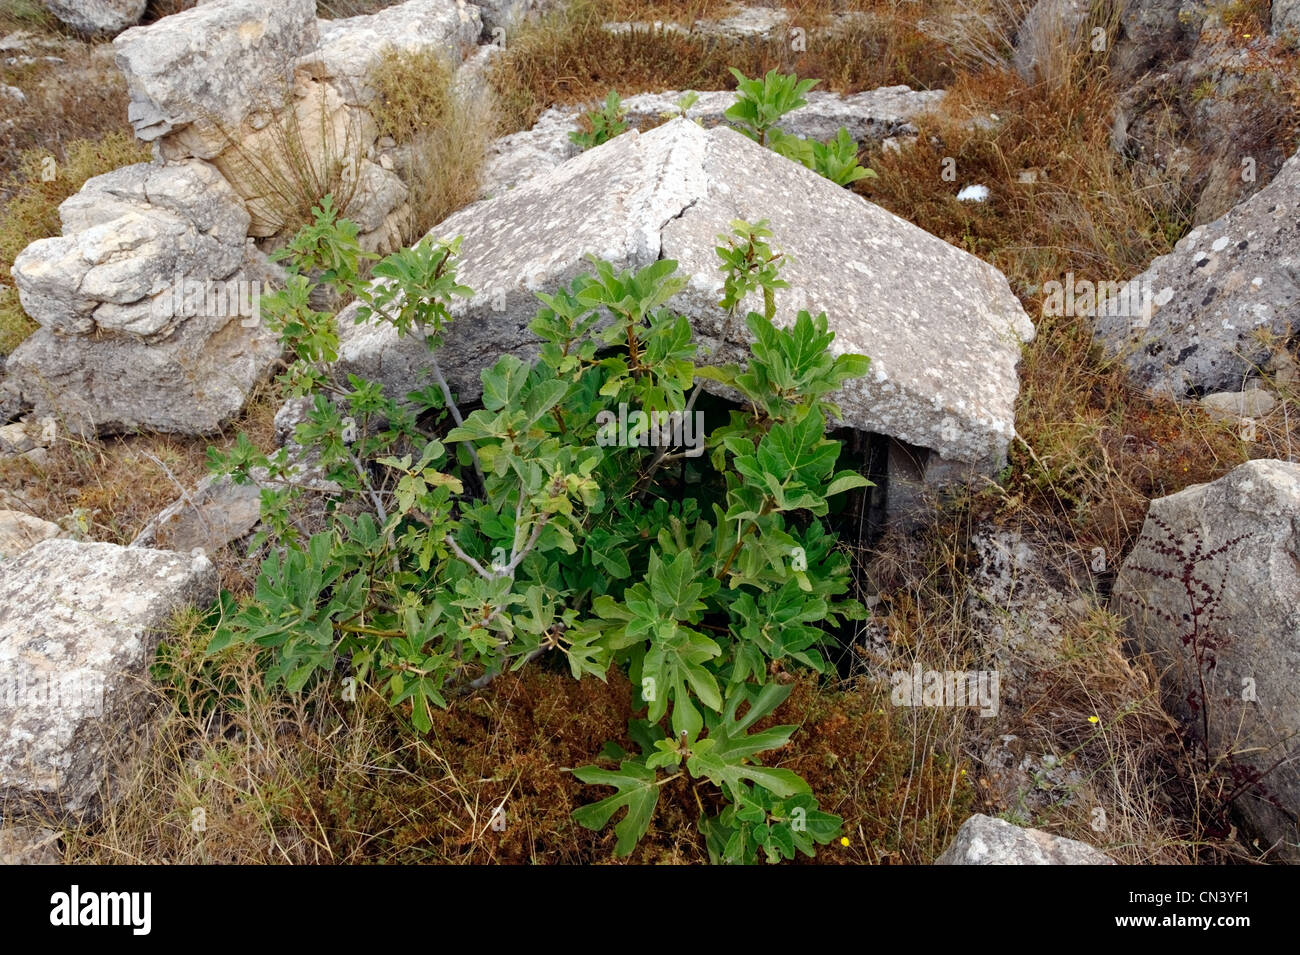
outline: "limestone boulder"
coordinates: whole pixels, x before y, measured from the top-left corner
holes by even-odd
[[[1135,385],[1151,391],[1181,397],[1221,391],[1237,391],[1271,359],[1268,340],[1285,341],[1300,332],[1300,156],[1292,156],[1270,184],[1219,219],[1190,231],[1169,254],[1155,259],[1148,268],[1121,289],[1116,300],[1130,307],[1099,308],[1093,331],[1097,342],[1126,366]]]
[[[116,62],[126,78],[130,100],[127,113],[137,137],[146,142],[160,140],[166,158],[214,158],[242,137],[245,123],[284,106],[298,59],[317,49],[319,37],[314,0],[279,0],[273,4],[255,0],[214,0],[164,18],[151,25],[129,29],[114,40]]]
[[[212,165],[193,160],[174,164],[137,164],[94,178],[59,208],[64,235],[35,242],[16,258],[12,272],[24,309],[41,327],[12,354],[6,367],[9,378],[38,412],[65,416],[72,428],[106,431],[144,429],[196,434],[213,431],[236,414],[279,353],[279,343],[260,321],[260,294],[278,281],[280,271],[246,241],[250,218],[241,200]]]
[[[807,104],[785,115],[777,125],[789,135],[818,140],[832,139],[843,126],[858,143],[871,144],[917,133],[911,121],[921,113],[936,107],[945,95],[943,90],[916,90],[900,85],[845,95],[814,90],[806,94]],[[544,112],[531,129],[501,137],[490,146],[483,175],[483,196],[497,195],[540,173],[547,172],[578,153],[578,147],[571,143],[568,134],[580,128],[581,109],[553,108]],[[662,123],[665,117],[681,115],[682,90],[633,95],[622,101],[629,127],[641,128]],[[736,102],[736,91],[703,91],[684,116],[710,128],[727,122],[725,111]]]
[[[1247,828],[1261,839],[1261,847],[1276,845],[1276,858],[1298,861],[1300,837],[1295,821],[1300,812],[1300,698],[1296,675],[1300,670],[1300,465],[1276,460],[1254,460],[1218,479],[1151,502],[1140,539],[1123,563],[1113,589],[1113,609],[1128,616],[1127,634],[1152,655],[1163,678],[1167,708],[1184,721],[1189,738],[1207,746],[1212,760],[1244,791],[1234,804]]]
[[[449,0],[408,0],[369,15],[319,21],[320,45],[300,65],[314,76],[332,82],[350,106],[368,106],[377,94],[368,79],[388,51],[440,50],[444,52],[449,63],[458,65],[475,45],[484,28],[478,6]]]
[[[480,394],[479,373],[507,352],[531,360],[539,344],[528,328],[539,306],[535,292],[552,292],[589,270],[589,254],[606,259],[621,268],[642,267],[660,258],[674,259],[691,281],[670,305],[690,317],[709,363],[739,361],[747,354],[747,329],[718,308],[723,282],[714,248],[733,219],[770,220],[774,245],[792,259],[782,274],[792,291],[778,298],[778,323],[791,322],[799,309],[828,313],[837,352],[859,352],[872,358],[870,374],[835,395],[849,426],[897,438],[933,452],[938,458],[986,470],[1001,462],[1014,432],[1013,404],[1019,387],[1016,369],[1021,343],[1033,337],[1033,327],[1001,272],[728,128],[705,129],[679,118],[646,134],[630,132],[502,195],[459,211],[433,230],[439,237],[463,236],[458,279],[476,294],[458,304],[439,359],[444,372],[464,401]],[[424,346],[377,325],[356,326],[352,308],[341,313],[340,369],[382,382],[397,396],[428,384]]]
[[[1295,0],[1273,0],[1271,7],[1271,31],[1275,36],[1279,36],[1287,32],[1300,33],[1300,3]]]
[[[103,785],[139,750],[142,725],[150,708],[148,666],[173,614],[184,607],[209,604],[217,595],[217,572],[207,558],[105,544],[55,540],[42,543],[12,560],[0,563],[0,668],[5,691],[0,697],[0,811],[5,815],[39,809],[74,815],[95,811]]]
[[[496,30],[510,30],[519,26],[528,16],[542,13],[558,4],[553,0],[476,0],[475,5],[478,9],[485,33],[489,35]]]
[[[138,23],[145,12],[148,0],[42,0],[43,5],[55,17],[68,28],[84,36],[91,37],[113,36]]]

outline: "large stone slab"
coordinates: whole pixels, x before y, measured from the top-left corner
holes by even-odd
[[[1260,459],[1242,465],[1215,482],[1193,486],[1151,503],[1139,542],[1123,564],[1113,588],[1114,609],[1129,616],[1127,633],[1155,657],[1170,710],[1185,721],[1190,736],[1204,740],[1207,722],[1210,753],[1234,785],[1261,774],[1260,787],[1248,787],[1234,805],[1263,846],[1278,843],[1277,858],[1300,861],[1300,832],[1294,822],[1300,811],[1300,682],[1300,464]]]
[[[81,431],[126,431],[141,429],[193,434],[213,432],[240,411],[253,387],[266,375],[281,346],[261,322],[257,299],[282,273],[246,241],[250,217],[238,195],[211,165],[194,160],[174,164],[135,164],[92,179],[60,207],[64,235],[35,242],[17,257],[12,270],[24,310],[42,326],[11,355],[6,370],[26,401]]]
[[[114,40],[117,64],[125,75],[130,97],[128,116],[138,138],[147,142],[166,138],[164,153],[169,158],[214,158],[240,137],[243,124],[252,117],[284,107],[297,60],[317,48],[319,38],[314,0],[213,0],[145,26],[129,29]]]
[[[76,815],[95,809],[103,782],[136,751],[139,723],[148,711],[148,669],[161,636],[174,612],[187,606],[208,604],[215,599],[218,582],[215,567],[204,557],[104,544],[56,540],[44,542],[10,561],[0,562],[0,703],[0,810],[4,815],[38,808]]]
[[[558,5],[556,0],[478,0],[475,4],[482,19],[485,35],[492,37],[493,31],[503,30],[510,31],[521,25],[527,17],[541,14]],[[499,38],[500,34],[493,38]]]
[[[1151,391],[1181,397],[1205,392],[1236,391],[1268,361],[1271,351],[1266,339],[1281,343],[1300,332],[1300,156],[1292,156],[1270,184],[1218,220],[1190,231],[1169,254],[1158,258],[1119,292],[1118,302],[1149,303],[1148,308],[1099,308],[1093,331],[1098,342],[1127,367],[1134,383]]]
[[[464,236],[458,278],[477,293],[459,304],[439,361],[464,400],[479,395],[478,373],[506,352],[531,360],[539,344],[527,327],[537,312],[536,291],[552,291],[589,270],[589,254],[609,260],[619,267],[642,267],[660,258],[676,259],[691,281],[670,304],[690,317],[710,362],[738,361],[747,354],[745,325],[717,308],[723,288],[714,247],[733,219],[770,220],[774,245],[792,259],[782,274],[793,291],[778,298],[778,322],[790,322],[800,308],[827,313],[837,337],[832,348],[871,356],[871,373],[835,395],[849,426],[902,439],[947,459],[989,469],[1003,458],[1012,435],[1020,344],[1034,335],[1032,325],[1002,275],[994,268],[727,128],[706,130],[682,118],[645,134],[627,133],[506,194],[459,211],[434,230],[439,237]],[[397,395],[427,383],[423,345],[380,326],[354,326],[352,308],[341,313],[341,369],[381,381]],[[756,294],[746,306],[761,308]]]
[[[1102,852],[1082,842],[1052,835],[1037,829],[1026,829],[987,815],[975,814],[963,824],[953,842],[936,861],[936,865],[1114,865],[1114,861]]]

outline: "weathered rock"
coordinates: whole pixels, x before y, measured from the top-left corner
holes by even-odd
[[[11,558],[31,548],[41,541],[56,537],[61,532],[58,525],[19,511],[9,510],[0,510],[0,559]]]
[[[1208,395],[1199,400],[1200,406],[1213,416],[1223,420],[1238,421],[1242,419],[1258,419],[1267,416],[1278,403],[1272,394],[1261,388],[1237,392],[1221,392]]]
[[[130,98],[128,116],[138,138],[147,142],[164,139],[163,154],[168,158],[213,158],[242,137],[244,124],[253,116],[277,110],[285,104],[297,60],[316,49],[319,39],[314,0],[284,0],[271,4],[256,0],[215,0],[164,18],[153,24],[128,30],[114,40],[117,63],[126,77]]]
[[[148,672],[157,645],[172,615],[183,607],[210,603],[217,594],[217,571],[205,557],[54,539],[0,565],[0,670],[6,691],[0,695],[0,813],[47,808],[74,815],[94,810],[103,784],[139,747],[133,736],[149,707]]]
[[[1013,702],[1059,659],[1063,637],[1095,607],[1090,565],[1099,555],[1084,553],[1062,542],[1015,530],[986,524],[971,534],[970,546],[975,555],[965,599],[971,628],[979,635],[979,642],[990,663],[1001,673],[1001,689],[1007,701]]]
[[[300,65],[317,78],[329,80],[338,88],[349,105],[358,106],[370,105],[376,94],[369,82],[370,76],[387,51],[444,50],[450,64],[458,64],[474,46],[483,29],[478,7],[450,0],[409,0],[368,15],[319,22],[320,48],[304,58]]]
[[[31,449],[36,445],[28,433],[25,423],[15,422],[0,428],[0,451],[6,454],[19,454]]]
[[[485,35],[490,35],[497,29],[510,30],[520,25],[528,16],[542,12],[556,5],[555,0],[476,0],[475,4],[481,18]]]
[[[230,543],[250,533],[260,520],[260,488],[253,484],[238,485],[226,477],[208,475],[201,480],[195,489],[159,513],[131,543],[131,547],[149,547],[188,553],[198,549],[212,555]]]
[[[782,274],[794,291],[778,300],[778,322],[790,322],[799,308],[829,313],[835,351],[865,353],[873,359],[867,379],[849,384],[836,398],[850,426],[906,440],[948,459],[987,469],[1003,458],[1012,434],[1020,343],[1034,335],[1032,326],[999,271],[729,129],[707,130],[680,118],[646,134],[629,132],[504,195],[457,212],[433,231],[440,237],[464,236],[457,278],[477,293],[458,304],[439,359],[445,375],[466,400],[480,394],[479,372],[507,352],[531,360],[539,344],[527,327],[539,308],[534,292],[555,290],[589,269],[588,254],[608,259],[618,267],[642,267],[660,258],[674,259],[692,280],[670,304],[690,318],[709,362],[741,361],[747,353],[746,330],[717,307],[723,288],[716,255],[717,236],[735,219],[769,219],[775,245],[792,259]],[[424,346],[379,326],[355,326],[351,308],[340,315],[342,369],[382,382],[397,396],[427,384]],[[757,295],[744,305],[759,307]]]
[[[1184,720],[1192,739],[1206,741],[1213,760],[1225,758],[1235,784],[1262,774],[1259,788],[1250,788],[1234,803],[1248,828],[1267,844],[1278,843],[1278,858],[1300,859],[1295,818],[1300,812],[1300,764],[1296,739],[1300,729],[1300,686],[1294,676],[1300,669],[1300,464],[1257,459],[1240,466],[1216,482],[1194,486],[1151,503],[1140,540],[1122,566],[1113,590],[1114,609],[1130,615],[1127,633],[1154,656],[1170,711]]]
[[[1204,0],[1132,0],[1124,5],[1120,16],[1121,34],[1115,45],[1112,63],[1121,76],[1134,78],[1146,70],[1186,58],[1196,44],[1211,4]]]
[[[364,156],[376,133],[374,121],[365,111],[350,109],[333,85],[300,75],[295,81],[291,102],[257,129],[247,129],[240,143],[211,160],[245,204],[251,217],[248,234],[260,238],[276,235],[285,228],[287,217],[298,213],[304,179],[311,183],[330,182],[341,164],[355,170],[358,160],[363,167],[374,165]],[[351,184],[337,188],[336,203],[347,203],[356,188]],[[349,201],[348,216],[356,216]]]
[[[0,829],[0,865],[53,865],[62,863],[62,857],[57,847],[62,834],[42,827],[22,826],[14,826]]]
[[[781,35],[790,18],[786,10],[761,7],[742,7],[733,15],[719,19],[697,19],[688,25],[667,21],[617,21],[604,24],[602,28],[613,34],[637,32],[663,32],[699,35],[726,42],[749,40],[758,40]]]
[[[170,298],[156,299],[180,275],[201,280],[226,278],[243,265],[249,217],[241,202],[212,166],[197,161],[174,165],[136,164],[93,178],[59,207],[63,236],[34,242],[16,258],[13,273],[24,308],[42,327],[64,334],[85,334],[97,329],[147,338],[166,334],[184,317],[169,313]]]
[[[281,272],[245,240],[250,218],[238,196],[212,166],[195,160],[168,165],[138,164],[94,178],[60,207],[64,235],[35,242],[19,255],[12,270],[25,311],[42,326],[10,356],[7,372],[38,411],[56,413],[81,430],[131,430],[140,428],[181,433],[205,433],[215,430],[241,410],[248,395],[279,354],[279,341],[261,325],[257,297]]]
[[[339,485],[326,479],[318,462],[319,452],[303,448],[294,438],[296,427],[306,419],[312,404],[310,396],[287,399],[274,415],[276,444],[287,452],[288,468],[283,478],[272,482],[265,468],[252,468],[250,483],[239,485],[226,475],[209,475],[200,480],[194,490],[187,492],[153,518],[129,545],[187,552],[200,549],[210,555],[252,533],[258,526],[261,516],[261,492],[263,488],[282,489],[289,482],[313,494],[322,510],[327,500],[342,493]]]
[[[987,815],[975,814],[964,823],[952,843],[936,861],[936,865],[1114,865],[1113,860],[1095,848],[1084,843],[1052,835],[1036,829],[1026,829]]]
[[[906,86],[893,86],[849,95],[812,91],[805,96],[809,103],[783,116],[778,125],[787,134],[824,141],[833,138],[842,126],[859,143],[877,143],[893,137],[917,134],[910,121],[919,114],[937,106],[944,96],[943,90],[915,91]],[[543,113],[532,129],[497,139],[490,147],[483,175],[483,196],[495,196],[532,177],[548,171],[580,152],[567,136],[578,129],[583,110],[553,108]],[[682,91],[635,95],[623,101],[628,125],[635,128],[663,123],[665,116],[679,116]],[[727,122],[723,113],[737,100],[735,91],[705,91],[686,112],[687,118],[711,127]]]
[[[1273,0],[1271,7],[1271,31],[1274,36],[1279,36],[1287,32],[1300,33],[1300,3],[1295,0]]]
[[[138,23],[145,12],[148,0],[41,0],[46,9],[69,29],[86,36],[95,37],[113,36]]]
[[[1262,331],[1283,342],[1300,331],[1300,167],[1300,156],[1289,159],[1273,182],[1219,220],[1190,231],[1170,254],[1160,257],[1120,292],[1120,301],[1150,301],[1150,307],[1128,314],[1100,315],[1094,325],[1095,340],[1124,363],[1136,384],[1152,391],[1181,396],[1210,391],[1235,391],[1270,358],[1269,345],[1259,337]]]
[[[1143,76],[1121,96],[1114,111],[1111,144],[1129,163],[1135,189],[1155,204],[1180,208],[1193,201],[1192,225],[1210,223],[1264,187],[1278,172],[1290,154],[1287,140],[1272,133],[1273,118],[1288,107],[1289,95],[1282,78],[1285,74],[1284,59],[1276,50],[1239,47],[1227,31],[1206,27],[1202,41],[1190,45],[1185,56]],[[1158,59],[1168,59],[1167,49]]]

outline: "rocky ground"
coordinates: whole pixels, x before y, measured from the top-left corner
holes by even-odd
[[[613,841],[570,820],[591,793],[564,771],[626,731],[627,678],[593,686],[539,663],[457,702],[418,740],[377,696],[343,702],[329,685],[290,696],[264,691],[257,654],[204,657],[217,591],[247,597],[257,576],[260,491],[204,472],[207,449],[288,447],[314,501],[337,495],[292,440],[305,409],[271,382],[284,359],[278,339],[243,300],[285,279],[274,257],[328,191],[379,255],[433,234],[464,237],[459,279],[471,288],[439,352],[442,373],[465,402],[480,398],[479,374],[504,353],[534,359],[536,295],[561,290],[595,254],[636,268],[669,257],[698,278],[670,301],[719,363],[743,356],[748,333],[719,309],[711,271],[718,234],[734,219],[768,219],[794,291],[776,318],[826,311],[839,349],[871,356],[871,376],[839,393],[840,436],[876,485],[837,520],[869,618],[839,634],[836,678],[797,678],[781,722],[799,724],[788,759],[846,826],[817,862],[977,864],[1292,862],[1299,858],[1300,442],[1300,7],[1285,2],[1076,4],[1061,0],[832,0],[758,3],[505,0],[374,3],[0,0],[0,412],[0,859],[7,861],[607,861]],[[778,128],[820,142],[844,128],[875,175],[843,188],[728,128],[737,68],[751,77],[773,68],[822,81]],[[331,300],[342,337],[335,367],[402,393],[429,383],[425,348],[385,327],[353,324],[358,305]],[[633,861],[705,862],[689,787],[665,789],[666,809]],[[628,131],[584,152],[574,140],[611,88],[620,93]],[[925,689],[931,674],[981,674],[975,699],[956,704]],[[188,288],[234,290],[223,308],[186,308]],[[490,825],[504,799],[517,822]]]

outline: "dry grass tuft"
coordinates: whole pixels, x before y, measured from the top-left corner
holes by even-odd
[[[812,5],[791,5],[798,15],[773,34],[729,42],[701,34],[661,29],[612,34],[601,29],[605,22],[625,20],[691,23],[698,17],[720,18],[729,12],[720,4],[698,3],[650,8],[606,0],[573,0],[569,5],[524,26],[495,61],[490,74],[501,102],[504,133],[529,127],[544,109],[557,104],[569,105],[602,99],[611,88],[624,96],[669,89],[734,89],[735,82],[727,67],[737,67],[751,77],[775,69],[823,80],[818,88],[846,93],[903,83],[920,88],[944,87],[954,77],[943,44],[914,30],[915,17],[886,2],[858,5],[873,15],[831,28],[826,10]],[[792,29],[797,26],[805,32],[798,43]]]
[[[397,145],[399,173],[409,187],[410,216],[403,230],[405,242],[415,242],[450,214],[478,198],[480,183],[479,172],[497,123],[490,99],[454,89],[452,69],[438,51],[388,52],[371,78],[377,93],[374,115],[381,136],[391,137]]]

